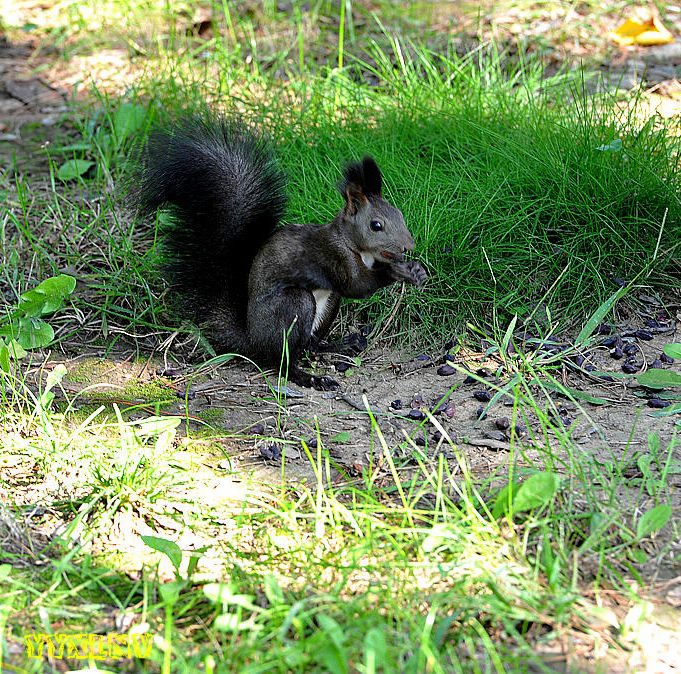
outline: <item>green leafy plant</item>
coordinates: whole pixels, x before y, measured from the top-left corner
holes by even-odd
[[[76,282],[73,277],[63,274],[47,279],[34,288],[21,295],[19,303],[3,317],[0,317],[0,368],[7,373],[10,367],[10,359],[22,359],[28,350],[47,346],[54,338],[54,329],[41,317],[56,312],[62,305],[65,298],[74,290]]]

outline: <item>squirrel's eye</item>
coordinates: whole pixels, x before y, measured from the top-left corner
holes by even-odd
[[[382,231],[383,229],[383,224],[376,220],[374,220],[370,222],[370,227],[372,231]]]

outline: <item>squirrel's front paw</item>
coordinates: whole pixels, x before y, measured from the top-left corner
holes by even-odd
[[[427,272],[419,262],[415,261],[408,261],[396,265],[396,268],[398,279],[421,288],[423,286],[427,278]]]

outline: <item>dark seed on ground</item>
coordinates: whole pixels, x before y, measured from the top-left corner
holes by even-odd
[[[658,328],[661,326],[660,325],[658,321],[653,319],[649,319],[645,321],[645,325],[650,328]]]
[[[491,400],[492,396],[488,391],[478,391],[474,392],[473,397],[477,400],[481,402],[488,402]]]
[[[662,400],[657,398],[650,398],[647,402],[648,406],[652,408],[660,409],[668,407],[671,403],[671,401]]]
[[[260,452],[261,456],[267,460],[274,460],[272,461],[280,460],[282,455],[281,448],[276,444],[271,444],[260,447]]]
[[[264,428],[263,424],[254,424],[254,425],[250,427],[248,433],[252,435],[262,435],[264,432]]]
[[[603,346],[609,348],[613,347],[617,344],[618,338],[617,336],[613,336],[604,340],[601,344]]]
[[[600,375],[600,378],[605,381],[612,382],[616,381],[615,380],[612,376],[608,375]]]
[[[657,358],[659,359],[654,360],[651,365],[652,368],[658,369],[662,368],[663,364],[661,359]]]
[[[618,360],[622,358],[623,356],[623,349],[618,346],[616,346],[611,352],[610,354],[612,358]]]
[[[630,363],[626,363],[622,365],[622,371],[628,374],[632,374],[636,373],[639,369],[636,365]]]
[[[477,382],[477,381],[472,375],[467,375],[463,381],[463,384],[472,384]]]
[[[432,436],[432,440],[435,442],[437,442],[442,439],[443,436],[441,432],[439,431],[435,431]]]
[[[441,376],[450,376],[456,374],[457,370],[450,365],[446,364],[439,367],[436,371],[437,374]]]
[[[582,354],[578,354],[572,357],[572,359],[575,365],[579,367],[581,367],[585,360],[584,356],[580,355]]]
[[[653,339],[653,334],[649,331],[644,329],[640,329],[635,332],[635,336],[639,339],[640,339],[644,341],[649,341]]]
[[[500,417],[495,420],[495,424],[498,429],[501,430],[505,430],[509,428],[510,427],[510,423],[507,417]]]
[[[415,409],[411,409],[407,415],[409,419],[420,421],[424,419],[425,419],[425,414],[421,410]]]
[[[485,413],[483,408],[479,408],[476,412],[476,416],[478,420],[483,420],[487,418],[487,414]]]
[[[346,372],[351,366],[350,364],[344,361],[338,361],[334,363],[335,370],[341,373]]]
[[[623,353],[629,356],[634,354],[638,351],[638,347],[634,344],[626,344],[623,349]]]
[[[160,376],[164,376],[170,378],[175,378],[181,375],[181,370],[174,368],[160,368],[156,370],[156,374]]]
[[[484,368],[480,368],[476,370],[476,374],[480,377],[485,378],[491,377],[491,373],[488,369]]]
[[[444,411],[448,403],[447,398],[443,399],[436,399],[433,403],[431,412],[435,415],[439,414]]]
[[[452,418],[454,417],[456,412],[456,408],[454,403],[451,402],[446,405],[444,412],[445,414],[448,418]]]
[[[444,351],[448,351],[453,348],[455,344],[454,340],[450,340],[444,344],[443,349]]]
[[[444,356],[444,360],[446,361],[455,362],[456,358],[453,354],[447,353]]]
[[[415,394],[412,398],[410,405],[412,409],[416,409],[421,407],[423,403],[423,398],[421,394]]]
[[[667,364],[671,364],[675,362],[674,358],[670,357],[666,353],[662,353],[659,358],[662,362]]]
[[[193,388],[189,388],[184,391],[176,391],[176,396],[181,399],[194,400],[196,397],[196,392]]]
[[[390,407],[396,410],[400,410],[403,408],[403,404],[401,400],[402,399],[396,399],[390,403]]]
[[[415,360],[418,361],[428,361],[431,359],[429,355],[425,354],[421,354],[421,355],[416,356]]]
[[[588,364],[586,365],[585,365],[583,369],[587,372],[592,372],[596,370],[596,368],[594,365]]]
[[[599,335],[610,334],[611,332],[611,327],[604,323],[600,323],[597,327],[594,332]]]
[[[424,446],[426,445],[426,441],[425,437],[421,436],[417,436],[414,440],[414,441],[417,446]]]
[[[522,437],[526,435],[527,431],[525,427],[519,424],[517,424],[512,428],[512,432],[518,437]]]

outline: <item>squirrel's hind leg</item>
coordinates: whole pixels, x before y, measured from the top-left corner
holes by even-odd
[[[298,362],[310,343],[316,308],[316,302],[311,292],[296,288],[287,288],[276,293],[251,299],[248,308],[248,331],[251,350],[256,360],[275,369],[285,365],[286,346],[288,354],[288,376],[289,380],[300,385],[321,390],[333,390],[340,387],[331,377],[314,375],[298,368]]]

